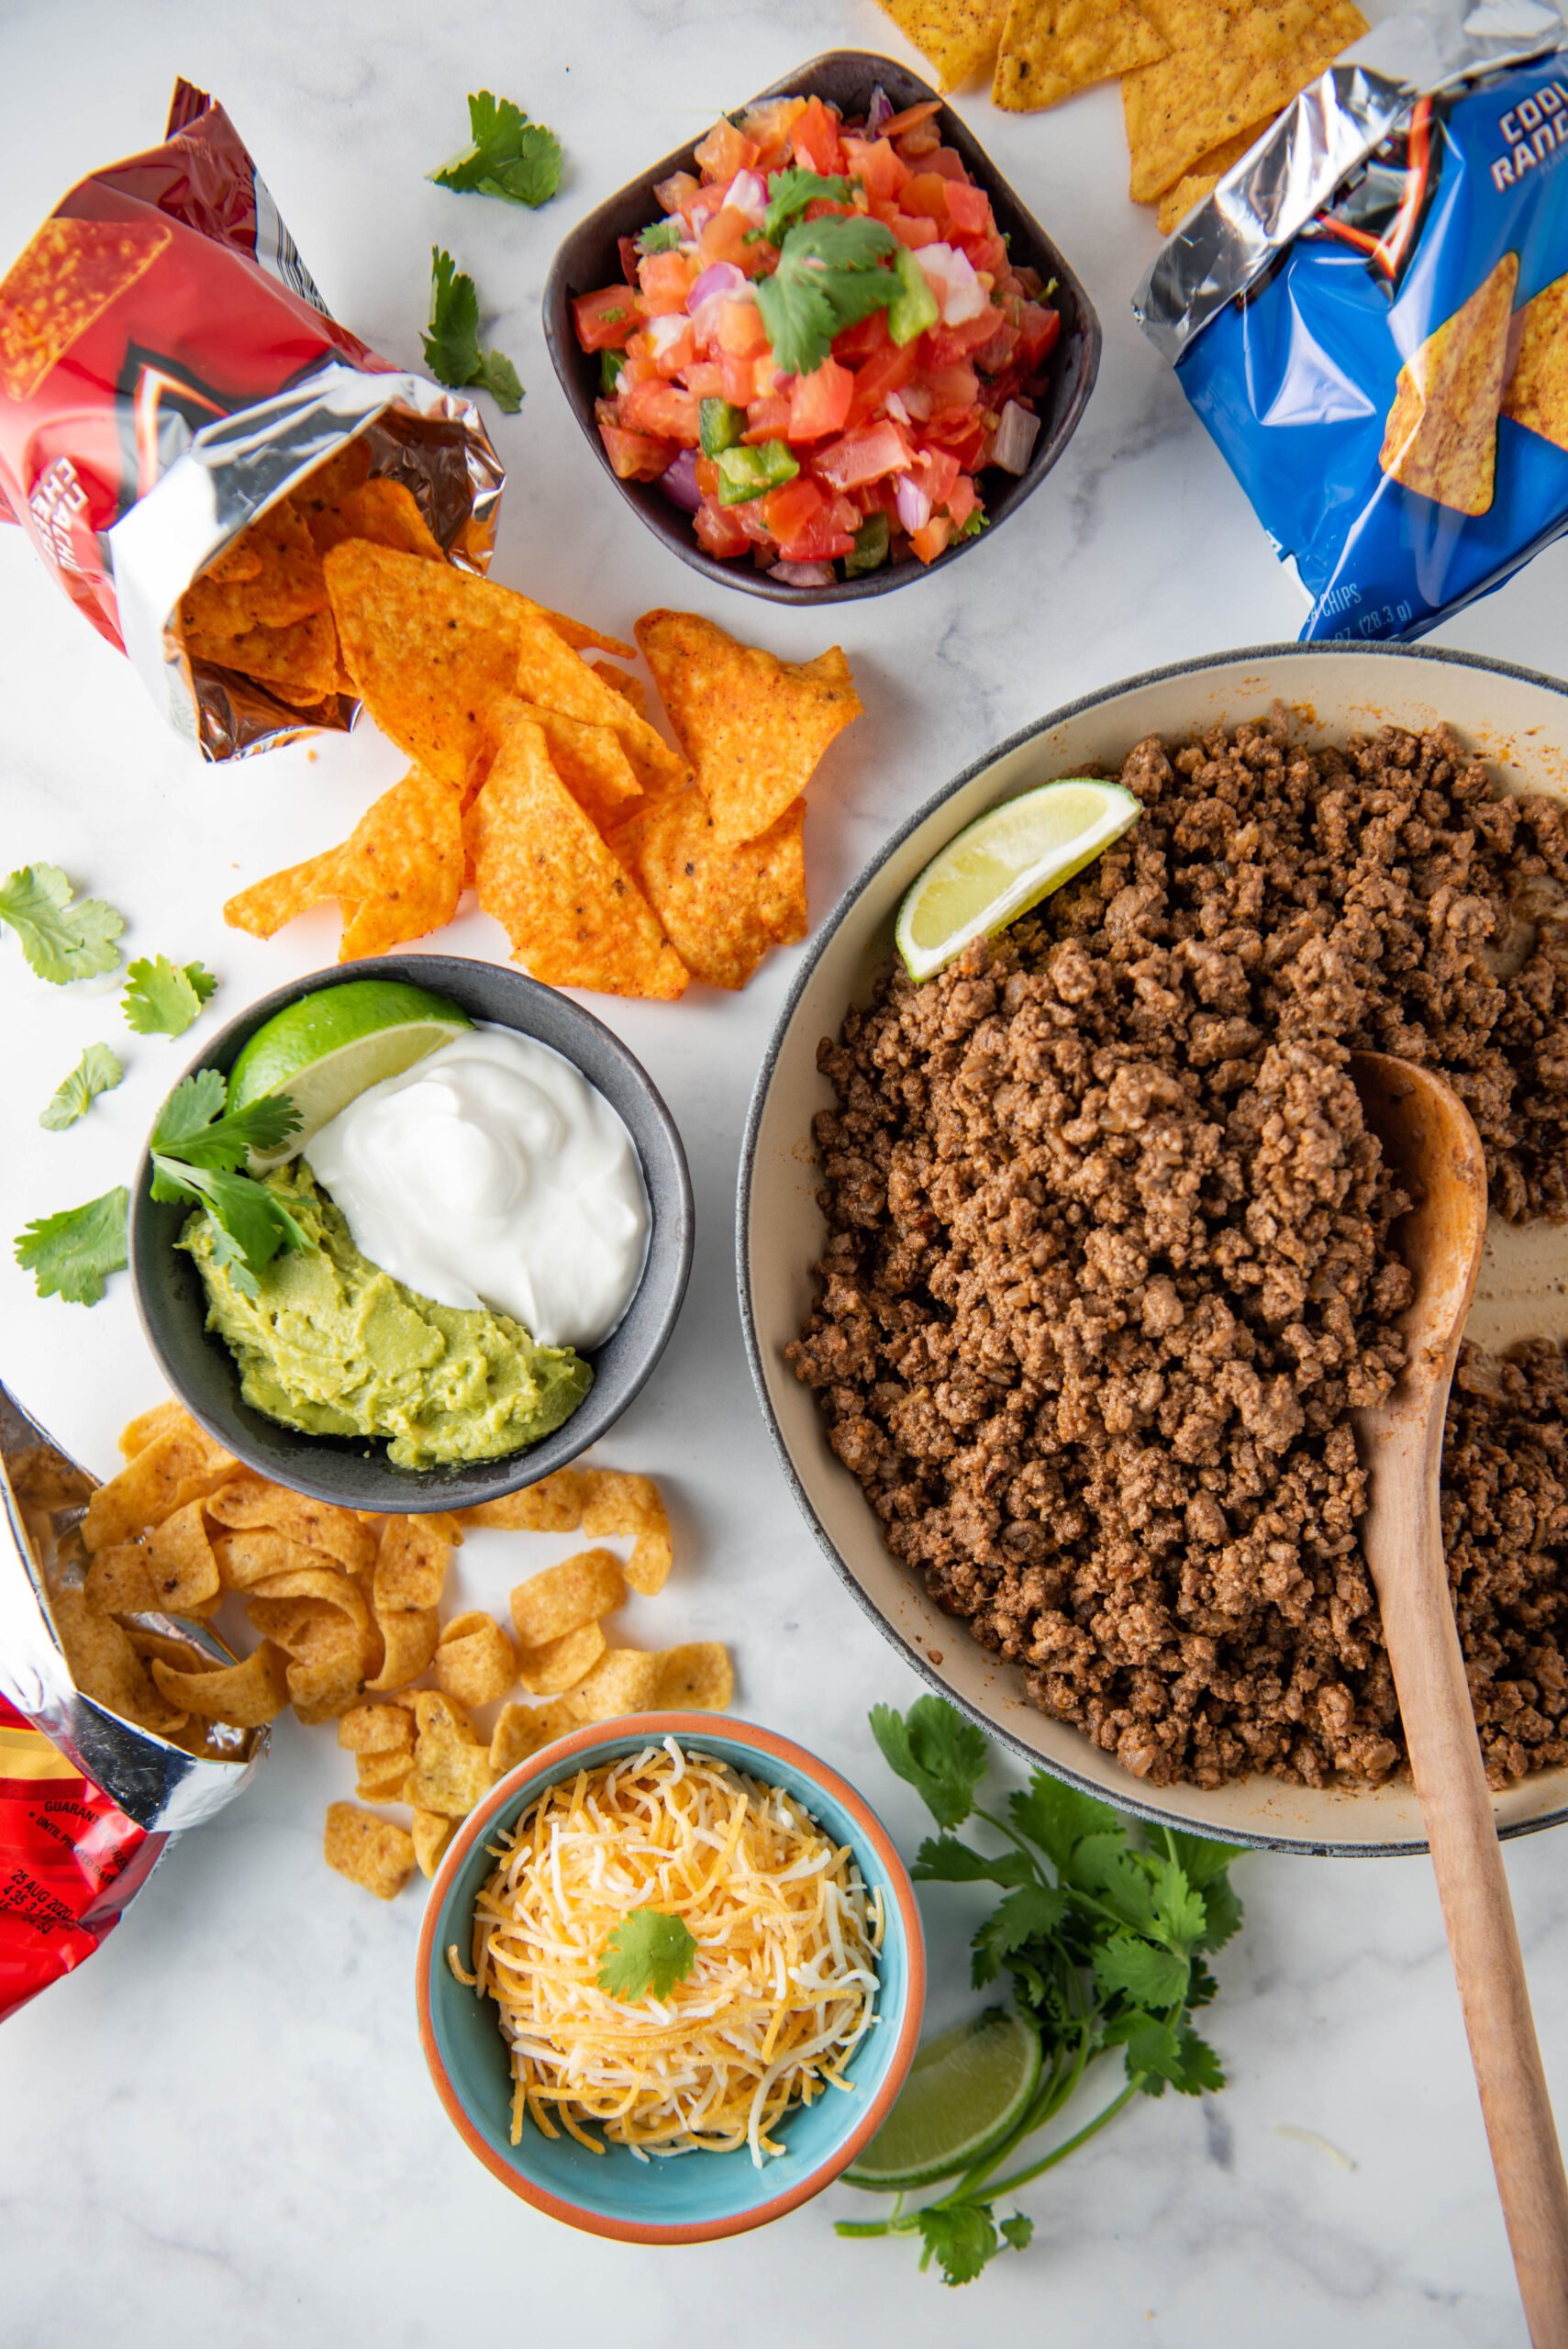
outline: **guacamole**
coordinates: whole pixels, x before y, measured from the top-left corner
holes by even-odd
[[[208,1298],[207,1327],[224,1339],[240,1364],[243,1399],[273,1419],[308,1433],[385,1438],[391,1463],[412,1469],[495,1458],[537,1442],[567,1420],[593,1383],[591,1367],[573,1350],[537,1345],[525,1329],[507,1315],[445,1307],[401,1285],[359,1252],[342,1213],[317,1186],[304,1160],[295,1160],[264,1177],[314,1245],[307,1251],[279,1253],[260,1275],[258,1295],[247,1296],[215,1252],[213,1225],[205,1211],[191,1216],[178,1242],[197,1264]]]

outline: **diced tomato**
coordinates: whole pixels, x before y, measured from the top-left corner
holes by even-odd
[[[742,117],[740,128],[743,135],[759,148],[759,162],[765,162],[771,150],[782,160],[786,150],[790,130],[807,102],[797,96],[789,96],[766,101],[751,108]]]
[[[666,214],[678,214],[689,218],[690,207],[703,194],[701,182],[690,173],[679,172],[655,186],[654,197]]]
[[[954,231],[961,236],[983,236],[990,230],[992,223],[990,200],[984,190],[964,180],[952,179],[949,183],[948,200],[950,216]]]
[[[817,475],[837,489],[848,490],[892,473],[908,470],[914,461],[906,440],[894,420],[887,419],[855,429],[818,452],[813,462]]]
[[[747,407],[757,395],[757,362],[752,358],[725,351],[720,353],[718,363],[721,394],[730,404]]]
[[[895,138],[896,151],[907,161],[916,164],[937,150],[941,145],[940,132],[933,120],[922,118],[905,130],[896,134],[889,130],[888,135]]]
[[[725,507],[712,503],[706,496],[694,519],[695,534],[699,544],[711,554],[721,559],[730,559],[744,553],[750,542],[749,535],[739,517],[740,509]]]
[[[842,141],[847,173],[860,179],[871,201],[891,202],[895,199],[910,176],[909,169],[884,136],[871,141],[849,137]]]
[[[983,273],[996,282],[1006,266],[1006,250],[999,235],[993,233],[988,236],[965,239],[963,249],[976,273]]]
[[[574,325],[581,348],[585,351],[624,348],[642,322],[642,305],[628,285],[612,285],[575,298],[573,306]]]
[[[644,306],[650,315],[677,314],[684,310],[686,299],[700,270],[695,259],[672,250],[657,252],[641,258],[639,273]]]
[[[1000,313],[989,305],[975,317],[953,327],[938,326],[929,330],[925,346],[925,358],[928,368],[946,369],[967,360],[971,354],[991,340],[1004,321]]]
[[[913,477],[935,507],[946,506],[950,495],[960,475],[959,461],[949,450],[928,446],[917,454]]]
[[[919,339],[901,348],[890,345],[886,351],[867,361],[856,373],[850,411],[851,421],[858,423],[880,414],[890,394],[900,390],[911,380],[916,369]]]
[[[673,440],[693,448],[698,444],[698,401],[691,392],[658,379],[628,384],[624,374],[618,390],[622,421],[632,430]]]
[[[782,394],[772,394],[752,399],[748,408],[748,426],[740,437],[745,444],[755,445],[766,440],[786,437],[789,426],[791,404],[789,396]]]
[[[961,528],[980,504],[973,482],[968,474],[961,473],[944,501],[949,518],[956,529]]]
[[[894,116],[883,125],[882,135],[884,139],[893,139],[925,123],[940,111],[940,102],[933,100],[919,103]]]
[[[812,373],[795,378],[790,396],[787,438],[792,441],[820,439],[841,431],[848,418],[856,382],[854,373],[829,355]]]
[[[768,495],[761,501],[763,518],[772,535],[783,545],[798,535],[818,516],[829,513],[832,501],[826,490],[807,475],[802,474]]]
[[[667,470],[678,452],[670,442],[603,421],[599,425],[601,438],[617,477],[621,480],[656,480]]]
[[[922,162],[922,170],[936,173],[951,182],[961,182],[970,185],[967,167],[957,150],[940,144]]]
[[[700,265],[705,270],[718,262],[728,262],[745,269],[755,266],[755,246],[746,242],[753,225],[744,214],[726,205],[704,225],[699,240]]]
[[[913,250],[942,240],[942,231],[940,223],[932,218],[898,213],[888,216],[885,224],[901,243]]]
[[[929,563],[945,550],[952,536],[954,526],[949,518],[934,515],[924,527],[911,535],[910,543],[912,551],[923,563]]]
[[[684,386],[699,400],[709,397],[730,397],[725,384],[724,366],[720,362],[694,360],[687,363],[684,372]]]
[[[929,394],[933,417],[945,410],[973,409],[978,401],[979,386],[975,370],[966,362],[925,367],[921,373],[921,384]]]
[[[839,117],[830,112],[819,98],[810,98],[791,129],[791,148],[797,161],[825,176],[843,173],[844,157],[839,136]]]
[[[1060,332],[1061,320],[1059,312],[1031,302],[1022,304],[1018,321],[1020,336],[1020,356],[1031,370],[1037,370],[1054,347]]]
[[[833,340],[833,356],[846,364],[858,366],[892,347],[884,310],[877,309],[867,317],[840,331]]]
[[[622,266],[623,275],[628,283],[635,283],[638,277],[639,259],[635,240],[627,237],[617,239],[617,248]]]
[[[672,341],[653,353],[653,362],[657,373],[668,380],[685,377],[696,357],[696,343],[695,328],[689,320],[681,320],[679,332]],[[686,389],[694,389],[687,377]]]
[[[787,561],[831,561],[852,551],[855,529],[861,518],[858,509],[848,498],[828,496],[818,484],[804,475],[761,501],[763,518]]]
[[[899,198],[900,207],[906,215],[928,217],[945,224],[948,215],[948,189],[946,180],[934,173],[923,171],[910,177]]]
[[[694,150],[694,158],[706,181],[727,186],[738,172],[751,168],[760,154],[757,145],[725,117],[721,118]]]
[[[977,412],[951,410],[944,417],[934,417],[925,429],[928,441],[947,448],[965,472],[975,472],[987,461],[987,431]]]
[[[754,358],[769,348],[767,332],[754,300],[737,298],[725,303],[717,311],[714,338],[720,352],[745,358]]]
[[[1008,366],[1018,351],[1020,338],[1018,327],[1005,318],[988,341],[973,351],[972,355],[977,370],[985,376],[995,377]]]
[[[701,495],[711,500],[718,500],[721,477],[716,460],[699,454],[695,462],[695,472],[697,487]]]

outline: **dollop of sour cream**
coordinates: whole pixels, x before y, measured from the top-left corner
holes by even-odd
[[[345,1217],[359,1251],[404,1285],[448,1307],[501,1310],[523,1324],[538,1342],[591,1352],[622,1319],[639,1284],[648,1244],[650,1208],[639,1153],[613,1108],[573,1065],[552,1050],[509,1029],[483,1024],[357,1097],[311,1138],[302,1154]]]

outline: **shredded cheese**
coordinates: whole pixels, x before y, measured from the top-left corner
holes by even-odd
[[[472,1978],[450,1951],[453,1973],[495,2002],[511,2055],[514,2087],[511,2140],[519,2143],[527,2115],[550,2138],[562,2128],[595,2153],[605,2150],[590,2125],[639,2157],[748,2147],[756,2165],[785,2150],[774,2132],[787,2111],[831,2087],[853,2093],[844,2065],[873,2022],[883,1920],[880,1893],[869,1899],[850,1847],[836,1847],[790,1795],[670,1740],[547,1790],[492,1851],[498,1863],[475,1903]],[[602,1991],[596,1979],[608,1939],[632,1910],[651,1908],[682,1918],[697,1946],[691,1971],[662,1998],[632,2002]]]

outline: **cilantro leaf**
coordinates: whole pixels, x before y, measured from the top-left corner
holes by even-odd
[[[944,1699],[924,1695],[902,1716],[890,1707],[880,1705],[872,1708],[869,1723],[885,1760],[897,1776],[915,1787],[940,1827],[959,1826],[971,1813],[976,1789],[987,1768],[989,1751],[985,1736]]]
[[[1002,2247],[989,2205],[962,2202],[945,2207],[935,2203],[915,2213],[925,2247],[923,2265],[934,2256],[947,2286],[957,2287],[976,2278]]]
[[[161,1033],[175,1038],[190,1027],[217,987],[217,981],[198,961],[178,967],[161,954],[134,962],[128,968],[121,1003],[128,1024],[139,1034]]]
[[[1073,1885],[1093,1893],[1121,1922],[1146,1935],[1153,1932],[1156,1922],[1153,1898],[1148,1876],[1129,1846],[1124,1829],[1090,1835],[1074,1846],[1063,1874]]]
[[[1161,2017],[1136,2010],[1106,2026],[1106,2043],[1123,2045],[1129,2079],[1147,2094],[1159,2098],[1168,2084],[1183,2094],[1215,2092],[1225,2085],[1225,2076],[1214,2049],[1189,2027],[1176,2028]]]
[[[1094,1949],[1092,1964],[1095,1983],[1108,1995],[1120,1994],[1140,2008],[1151,2009],[1169,2009],[1183,2001],[1188,1986],[1189,1970],[1185,1958],[1129,1933],[1118,1932]]]
[[[1012,1793],[1008,1804],[1009,1817],[1016,1831],[1039,1846],[1059,1868],[1065,1868],[1075,1845],[1088,1836],[1120,1828],[1118,1815],[1112,1808],[1038,1770],[1032,1774],[1028,1787]]]
[[[675,218],[664,218],[641,231],[636,241],[638,253],[644,256],[678,249],[683,238],[683,223]]]
[[[451,255],[439,248],[433,248],[429,329],[422,338],[425,362],[439,381],[455,389],[475,384],[489,389],[505,413],[515,413],[521,406],[522,388],[512,363],[497,351],[482,351],[479,340],[479,303],[474,280],[458,270]]]
[[[60,866],[42,863],[15,870],[0,886],[0,925],[13,928],[28,963],[38,976],[58,985],[113,970],[119,959],[119,950],[113,942],[124,930],[124,918],[104,901],[89,898],[72,902],[72,885]]]
[[[1032,1881],[1032,1871],[1027,1856],[1016,1851],[996,1855],[981,1854],[951,1836],[942,1836],[923,1841],[910,1872],[915,1881],[989,1882],[1006,1887],[1023,1886]]]
[[[769,206],[762,231],[769,241],[778,245],[787,227],[814,201],[824,198],[846,204],[852,195],[850,181],[841,175],[824,176],[809,169],[791,168],[775,173],[769,184]]]
[[[178,1097],[188,1086],[217,1072],[202,1071],[196,1079],[185,1079],[161,1114],[152,1137],[152,1148],[188,1165],[233,1171],[242,1168],[251,1152],[271,1152],[299,1129],[302,1119],[287,1094],[273,1095],[186,1130],[170,1130],[165,1120],[183,1118]]]
[[[599,1987],[610,1996],[638,2001],[651,1993],[661,1999],[693,1969],[697,1945],[683,1919],[650,1908],[631,1910],[608,1937],[596,1977]]]
[[[834,216],[795,225],[785,235],[773,274],[757,280],[758,303],[776,365],[787,374],[809,373],[829,355],[835,334],[893,302],[899,282],[882,263],[893,255],[896,241],[886,226],[868,217]]]
[[[556,136],[542,125],[529,122],[524,111],[514,103],[485,91],[468,95],[472,144],[428,175],[436,184],[458,192],[475,192],[537,208],[558,192],[563,157]]]
[[[228,1096],[228,1082],[220,1072],[209,1067],[182,1080],[163,1104],[153,1128],[150,1147],[172,1154],[179,1154],[180,1146],[195,1136],[223,1112]]]
[[[119,1186],[92,1202],[30,1222],[14,1244],[17,1260],[23,1269],[32,1271],[39,1297],[57,1295],[66,1301],[92,1306],[103,1297],[106,1275],[126,1267],[128,1193]]]
[[[1017,2212],[999,2222],[999,2232],[1010,2246],[1019,2251],[1024,2250],[1032,2240],[1034,2230],[1033,2221],[1025,2214]]]
[[[1037,1940],[1045,1940],[1056,1932],[1066,1913],[1066,1896],[1058,1888],[1031,1883],[1009,1892],[975,1932],[973,1942],[972,1979],[978,1988],[995,1979],[1005,1961]]]
[[[1162,1937],[1173,1945],[1184,1949],[1195,1945],[1203,1936],[1207,1922],[1205,1898],[1192,1887],[1184,1870],[1176,1861],[1154,1856],[1148,1862],[1153,1887],[1153,1911]]]
[[[183,1165],[166,1155],[153,1153],[152,1196],[159,1200],[188,1199],[207,1211],[211,1226],[213,1262],[229,1270],[238,1286],[250,1297],[259,1293],[259,1275],[281,1251],[308,1252],[314,1244],[274,1191],[249,1175],[192,1164]]]
[[[64,1130],[84,1115],[96,1095],[117,1087],[123,1077],[122,1064],[107,1045],[95,1044],[86,1048],[80,1062],[61,1083],[38,1119],[40,1126],[51,1130]]]
[[[1243,1914],[1241,1902],[1229,1881],[1229,1864],[1244,1855],[1245,1849],[1178,1831],[1165,1831],[1165,1840],[1191,1886],[1203,1896],[1207,1914],[1204,1931],[1195,1938],[1195,1945],[1210,1951],[1218,1949],[1240,1929]]]

